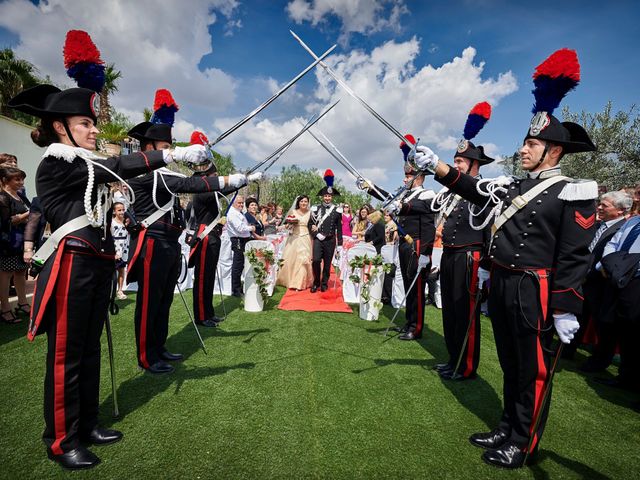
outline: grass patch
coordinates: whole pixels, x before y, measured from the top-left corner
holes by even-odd
[[[135,355],[132,296],[121,304],[121,314],[112,318],[121,418],[111,419],[112,403],[106,343],[104,334],[101,394],[101,424],[123,430],[125,437],[119,444],[93,449],[104,462],[90,472],[65,472],[47,458],[40,438],[43,430],[42,395],[46,341],[43,335],[30,344],[24,337],[25,326],[0,325],[0,385],[4,398],[0,428],[1,478],[10,478],[262,478],[295,479],[317,478],[361,479],[388,478],[588,478],[633,478],[640,469],[640,415],[627,407],[637,397],[597,384],[575,370],[584,357],[565,363],[556,377],[550,416],[541,445],[541,461],[532,468],[511,472],[488,467],[480,460],[481,451],[467,443],[468,434],[494,428],[501,412],[501,377],[489,320],[483,317],[479,379],[458,383],[442,382],[431,366],[446,359],[440,312],[429,306],[425,336],[418,342],[403,342],[381,335],[394,311],[386,306],[380,322],[364,322],[354,314],[288,312],[274,309],[284,291],[280,286],[263,313],[246,313],[237,298],[226,297],[228,317],[220,329],[201,329],[209,354],[204,356],[179,297],[173,303],[168,349],[186,355],[172,375],[154,376],[138,371]]]

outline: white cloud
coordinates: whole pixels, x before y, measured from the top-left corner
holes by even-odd
[[[461,55],[440,66],[424,65],[419,68],[414,64],[420,48],[419,40],[413,39],[400,43],[390,41],[376,48],[368,54],[362,51],[353,51],[348,54],[330,56],[327,62],[347,83],[357,93],[390,123],[403,133],[411,132],[424,143],[433,146],[444,159],[451,158],[461,134],[470,108],[480,101],[487,101],[496,107],[504,97],[517,90],[517,82],[510,70],[490,79],[483,76],[484,63],[476,61],[476,49],[467,47]],[[316,73],[317,87],[312,98],[307,98],[307,109],[315,113],[334,100],[342,99],[339,105],[321,121],[321,128],[364,176],[370,175],[390,189],[399,186],[402,169],[402,156],[398,146],[400,141],[358,103],[346,94],[325,72],[318,69]],[[299,120],[295,118],[280,123],[266,120],[245,125],[241,140],[235,142],[235,148],[254,160],[260,160],[295,134],[300,127]],[[336,167],[336,175],[347,175],[327,153],[309,135],[299,139],[280,161],[284,164],[296,164],[305,168]],[[489,151],[494,154],[499,148],[489,143]]]
[[[200,72],[198,65],[202,57],[212,52],[211,37],[207,28],[218,20],[216,12],[230,18],[238,6],[238,0],[191,0],[187,2],[176,0],[159,2],[152,0],[139,0],[132,2],[121,0],[105,0],[93,6],[82,0],[50,0],[36,5],[24,0],[8,0],[0,4],[0,25],[19,36],[19,43],[15,49],[17,55],[37,65],[41,74],[50,76],[57,83],[72,86],[74,81],[67,77],[63,65],[62,48],[67,29],[86,29],[96,44],[105,63],[114,63],[124,76],[118,83],[119,92],[113,96],[112,105],[118,109],[137,111],[152,106],[154,93],[157,88],[169,88],[183,111],[189,113],[190,107],[205,105],[213,111],[222,111],[234,102],[236,81],[223,71],[212,67]]]
[[[341,22],[341,30],[340,43],[345,44],[351,32],[365,34],[377,32],[384,29],[399,30],[401,17],[409,12],[403,1],[381,0],[293,0],[285,7],[289,17],[297,23],[309,22],[314,26],[327,22],[329,17],[336,16]]]

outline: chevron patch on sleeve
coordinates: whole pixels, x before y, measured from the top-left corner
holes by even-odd
[[[577,224],[585,230],[591,228],[595,223],[595,217],[596,219],[595,213],[587,217],[584,217],[579,211],[575,211],[575,220]]]

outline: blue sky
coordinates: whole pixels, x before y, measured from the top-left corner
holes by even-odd
[[[494,106],[492,119],[476,139],[496,155],[510,155],[521,141],[531,116],[531,75],[535,67],[556,49],[567,47],[577,50],[582,68],[582,83],[562,102],[573,110],[599,111],[612,99],[615,110],[625,110],[638,101],[640,6],[632,1],[511,2],[496,0],[386,2],[382,0],[295,0],[271,1],[201,0],[163,2],[104,0],[99,7],[80,0],[50,0],[47,4],[22,0],[0,1],[0,47],[11,47],[57,81],[71,83],[63,74],[61,50],[66,30],[75,28],[89,31],[106,61],[115,62],[125,75],[113,104],[137,121],[143,107],[151,105],[155,88],[170,88],[181,107],[174,135],[184,141],[195,126],[214,137],[273,93],[312,61],[288,33],[289,28],[297,32],[318,54],[338,42],[332,61],[351,86],[394,126],[419,136],[444,158],[449,160],[469,109],[478,101],[489,100]],[[399,185],[401,166],[397,140],[320,72],[314,72],[243,128],[218,145],[220,151],[232,154],[242,168],[264,157],[296,132],[301,120],[336,98],[344,99],[320,126],[364,174],[391,189]],[[282,164],[298,164],[306,168],[335,168],[337,175],[347,175],[309,138],[303,138],[281,159]],[[500,168],[493,167],[486,174],[497,174]]]

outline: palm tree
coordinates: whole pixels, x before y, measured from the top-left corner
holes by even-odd
[[[40,82],[37,76],[37,70],[35,66],[29,62],[15,57],[14,53],[10,48],[6,48],[0,51],[0,110],[2,114],[12,118],[16,118],[15,112],[6,107],[6,103],[14,96],[24,89],[29,88],[36,85]]]
[[[105,70],[105,84],[100,94],[100,111],[98,119],[98,125],[102,125],[111,122],[111,108],[109,100],[109,96],[118,91],[117,81],[122,77],[122,73],[118,70],[115,69],[115,64],[107,64]]]
[[[143,112],[144,121],[148,122],[149,120],[150,122],[152,115],[153,117],[153,112],[152,110],[148,108],[144,108]]]

